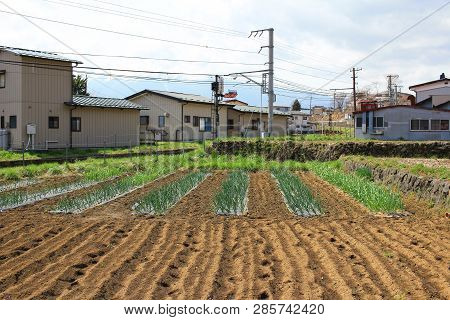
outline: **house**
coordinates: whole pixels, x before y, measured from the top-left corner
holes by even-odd
[[[139,105],[146,107],[148,110],[141,111],[140,118],[140,131],[141,141],[157,140],[174,141],[199,141],[213,138],[212,134],[213,108],[214,104],[212,99],[198,95],[164,91],[150,90],[144,90],[125,98],[128,100]],[[219,122],[218,137],[227,137],[227,109],[233,106],[226,103],[220,103],[219,108]]]
[[[286,113],[290,112],[291,108],[292,107],[286,106],[274,106],[274,110],[276,110],[281,111]]]
[[[248,105],[248,103],[242,101],[237,99],[228,99],[223,101],[223,102],[226,103],[233,105],[249,106]]]
[[[139,128],[140,112],[146,108],[124,99],[105,98],[86,96],[74,96],[72,101],[64,103],[70,108],[71,114],[71,143],[72,147],[113,147],[134,146],[139,145]]]
[[[323,106],[316,106],[312,107],[311,111],[313,115],[322,115],[326,113],[326,108]]]
[[[305,133],[311,133],[315,132],[316,128],[316,126],[310,122],[311,118],[311,114],[300,111],[290,111],[290,116],[288,120],[288,133],[290,134]]]
[[[141,107],[124,100],[88,97],[72,97],[72,87],[73,67],[81,62],[48,52],[6,47],[0,47],[0,131],[3,136],[8,136],[1,148],[20,149],[24,146],[28,149],[42,149],[75,147],[80,148],[110,146],[126,146],[138,144],[139,128],[139,116]]]
[[[450,87],[448,84],[448,80],[443,74],[439,80],[428,82],[410,87],[417,95],[416,99],[417,103],[413,106],[409,105],[390,106],[378,108],[360,110],[354,113],[355,119],[355,135],[359,138],[364,138],[388,140],[450,140],[450,131],[449,127],[450,117]]]
[[[260,107],[236,105],[228,109],[227,124],[227,136],[257,137],[260,136],[260,132],[267,132],[268,128],[268,108],[266,107],[260,108]],[[273,136],[283,136],[287,134],[288,122],[289,114],[275,109],[273,112],[272,132]]]
[[[440,79],[420,84],[414,85],[408,88],[416,93],[416,104],[420,104],[420,103],[433,97],[433,104],[439,104],[444,102],[449,99],[450,93],[450,80],[446,77],[444,73],[440,75]]]

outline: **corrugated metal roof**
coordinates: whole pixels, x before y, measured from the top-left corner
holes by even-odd
[[[85,96],[74,96],[72,102],[66,102],[67,105],[75,106],[80,107],[93,107],[108,108],[131,109],[144,110],[149,108],[147,108],[139,105],[124,99],[108,98],[97,97]]]
[[[37,58],[51,60],[61,61],[82,64],[82,62],[77,60],[67,58],[54,53],[41,51],[31,50],[19,48],[14,48],[10,47],[0,46],[0,50],[6,51],[20,56],[24,56]]]
[[[162,91],[156,90],[151,90],[151,92],[157,93],[163,95],[175,98],[180,100],[194,102],[209,103],[213,103],[213,99],[205,97],[200,95],[190,94],[181,93],[175,92]]]
[[[203,103],[212,104],[215,102],[210,98],[199,95],[193,94],[189,94],[174,92],[155,90],[144,90],[140,92],[139,92],[128,97],[125,99],[132,99],[141,95],[146,94],[154,94],[159,95],[178,100],[178,101],[187,102]],[[229,104],[222,102],[221,101],[220,105],[225,106],[230,106],[233,104]]]
[[[268,114],[268,109],[267,107],[259,108],[261,107],[247,106],[235,105],[232,109],[240,112],[253,113],[259,113]],[[277,110],[273,110],[274,115],[290,116],[288,115],[290,114]]]

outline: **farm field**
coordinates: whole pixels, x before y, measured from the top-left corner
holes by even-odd
[[[404,210],[412,214],[404,218],[393,218],[379,212],[371,211],[346,193],[310,172],[298,171],[288,175],[282,172],[254,171],[247,174],[239,172],[232,176],[230,170],[214,170],[196,174],[184,168],[169,174],[161,173],[156,179],[115,198],[88,208],[77,214],[56,214],[51,211],[64,199],[89,199],[88,194],[96,194],[112,183],[95,185],[0,213],[0,298],[5,299],[450,299],[450,291],[448,222],[443,213],[430,208],[412,197],[403,197]],[[248,198],[234,202],[224,197],[220,198],[221,208],[230,208],[230,214],[218,214],[216,209],[221,189],[247,191]],[[299,177],[303,186],[312,192],[301,202],[292,202],[288,197],[294,176]],[[302,216],[297,208],[309,208],[314,203],[314,215]],[[148,214],[132,214],[143,203]],[[243,213],[235,214],[240,208],[245,208]]]

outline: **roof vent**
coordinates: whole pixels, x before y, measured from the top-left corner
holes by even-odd
[[[440,80],[442,80],[446,78],[445,75],[445,73],[442,73],[440,76]]]

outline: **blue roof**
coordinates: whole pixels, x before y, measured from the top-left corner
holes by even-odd
[[[149,108],[147,108],[124,99],[108,98],[99,97],[83,96],[74,96],[71,102],[64,103],[67,105],[79,107],[90,107],[109,108],[126,109],[145,110]]]
[[[54,53],[42,51],[33,50],[18,48],[0,46],[0,51],[6,51],[14,54],[19,56],[23,56],[43,59],[50,60],[69,62],[80,64],[82,64],[82,62],[77,60],[67,58],[63,56]]]

